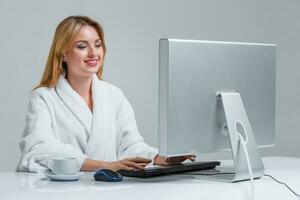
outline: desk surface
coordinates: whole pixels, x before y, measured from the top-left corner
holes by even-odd
[[[70,199],[74,200],[91,199],[125,199],[129,198],[134,199],[150,200],[157,199],[191,199],[236,200],[250,199],[250,182],[246,181],[237,183],[226,183],[201,180],[194,176],[186,175],[175,175],[145,179],[130,178],[125,177],[123,181],[118,183],[96,182],[93,178],[93,173],[86,173],[79,181],[71,182],[60,182],[50,181],[44,174],[7,172],[2,172],[0,175],[0,199],[56,199]],[[300,193],[300,158],[280,157],[267,157],[263,159],[266,169],[265,173],[269,174],[286,183],[298,193]],[[255,200],[276,199],[298,199],[284,186],[279,184],[268,177],[263,177],[255,181]]]

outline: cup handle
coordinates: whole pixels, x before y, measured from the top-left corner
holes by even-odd
[[[53,172],[54,172],[54,166],[53,168],[54,161],[51,159],[49,159],[47,163],[48,168]]]

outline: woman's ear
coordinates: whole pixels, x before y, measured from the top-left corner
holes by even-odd
[[[67,58],[65,54],[62,54],[62,61],[67,62]]]

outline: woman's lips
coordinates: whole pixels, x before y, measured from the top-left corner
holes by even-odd
[[[89,60],[83,61],[89,65],[87,66],[93,67],[97,66],[98,62],[98,59],[91,59],[93,60]]]

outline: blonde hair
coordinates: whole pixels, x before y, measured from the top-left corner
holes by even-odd
[[[67,51],[71,49],[73,43],[80,30],[84,26],[92,26],[97,32],[99,36],[102,43],[103,53],[103,57],[105,56],[106,50],[104,38],[104,34],[103,29],[99,23],[86,16],[71,16],[66,18],[57,26],[54,37],[48,57],[42,79],[39,84],[36,88],[43,87],[55,87],[60,76],[63,72],[67,71],[67,67],[65,62],[63,60],[63,56]],[[103,66],[102,64],[97,73],[98,78],[102,80]]]

